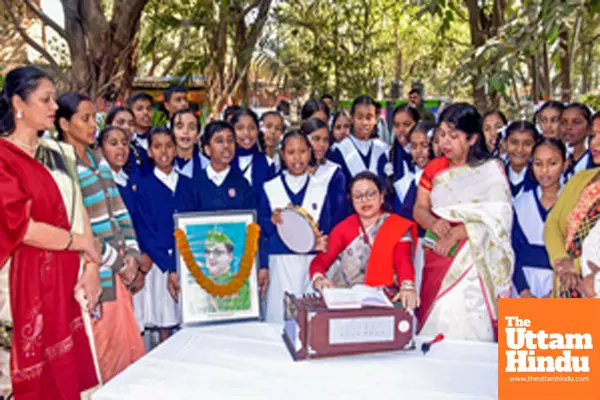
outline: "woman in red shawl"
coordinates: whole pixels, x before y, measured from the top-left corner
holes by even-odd
[[[75,172],[75,155],[72,147],[37,137],[39,132],[52,127],[56,108],[54,86],[49,76],[35,67],[18,67],[7,74],[3,91],[0,96],[0,268],[0,322],[3,353],[0,367],[6,375],[6,351],[10,350],[10,371],[12,390],[15,399],[82,399],[99,383],[91,335],[91,327],[88,312],[96,306],[100,290],[98,271],[99,251],[93,238],[89,222],[83,206]]]

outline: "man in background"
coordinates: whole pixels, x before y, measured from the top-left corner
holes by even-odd
[[[419,89],[414,88],[409,92],[408,99],[408,103],[418,111],[422,120],[431,121],[435,121],[435,117],[433,113],[429,110],[425,108],[423,104],[424,102],[423,98]]]

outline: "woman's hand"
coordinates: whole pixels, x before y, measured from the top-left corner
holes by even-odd
[[[84,258],[87,262],[99,264],[101,260],[102,252],[102,245],[100,241],[92,236],[76,234],[73,234],[73,241],[71,249],[76,251],[80,251],[84,253]]]
[[[261,298],[265,298],[267,290],[269,283],[269,272],[267,268],[260,268],[258,274],[258,286],[261,293]]]
[[[580,277],[576,270],[572,258],[563,258],[555,262],[554,268],[557,273],[560,277],[565,283],[569,289],[574,289],[578,284],[580,280]]]
[[[124,267],[119,271],[119,275],[122,279],[125,285],[128,286],[135,280],[138,273],[139,263],[135,257],[129,255],[124,258]]]
[[[273,211],[271,220],[273,224],[278,225],[276,224],[280,224],[283,222],[281,217],[282,209],[280,208],[278,208]]]
[[[521,298],[535,298],[537,297],[533,295],[529,289],[525,289],[521,291],[519,295],[520,295]]]
[[[438,239],[434,248],[434,251],[441,256],[448,256],[450,251],[452,248],[456,243],[454,236],[450,234],[440,239]]]
[[[138,271],[131,285],[131,289],[130,289],[132,294],[135,294],[141,290],[145,285],[145,275]]]
[[[171,296],[176,303],[178,303],[179,298],[179,294],[181,290],[179,283],[178,276],[179,275],[175,272],[170,272],[168,276],[167,288]]]
[[[412,311],[420,306],[420,299],[415,289],[402,289],[393,297],[392,302],[400,301],[404,308]]]
[[[451,226],[449,222],[443,219],[439,219],[431,226],[431,231],[437,235],[440,239],[445,237],[449,235],[451,228]]]
[[[582,293],[584,297],[590,298],[594,298],[598,296],[598,293],[596,293],[595,286],[594,281],[595,283],[596,274],[600,271],[600,267],[589,261],[588,266],[591,272],[590,274],[589,274],[579,282],[578,290]]]
[[[324,253],[327,252],[328,244],[328,236],[323,234],[323,232],[321,232],[319,237],[318,235],[315,246],[315,251],[319,251]]]
[[[78,293],[81,293],[85,302],[85,306],[90,314],[91,314],[99,302],[101,291],[100,280],[98,268],[98,265],[94,263],[87,263],[85,266],[84,271],[74,288],[76,298]]]
[[[334,288],[335,286],[334,282],[327,278],[323,276],[318,276],[320,277],[316,278],[313,284],[314,289],[321,293],[325,288]]]

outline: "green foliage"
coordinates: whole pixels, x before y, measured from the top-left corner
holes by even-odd
[[[391,0],[307,0],[303,1],[280,1],[274,9],[273,19],[261,44],[258,62],[258,67],[266,77],[273,77],[281,89],[313,95],[328,93],[347,99],[363,93],[386,97],[390,95],[391,82],[395,79],[403,80],[406,93],[414,81],[424,81],[428,94],[450,94],[463,97],[466,93],[464,85],[459,81],[447,88],[444,77],[456,70],[461,63],[467,37],[464,22],[454,24],[455,15],[448,13],[443,21],[427,13],[421,13],[422,20],[418,19],[421,7]],[[442,44],[439,40],[441,30],[445,32],[451,40]],[[383,93],[379,93],[378,83],[382,79]]]
[[[600,111],[600,93],[589,93],[582,95],[578,100],[578,101],[587,105],[596,111]]]
[[[152,127],[163,126],[167,126],[168,121],[168,117],[163,111],[157,110],[153,110],[153,112],[151,124]]]

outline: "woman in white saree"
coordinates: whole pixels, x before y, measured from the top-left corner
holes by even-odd
[[[497,300],[501,297],[509,297],[514,259],[510,236],[512,224],[511,194],[502,163],[490,157],[486,149],[481,127],[481,116],[473,106],[463,103],[450,105],[442,114],[440,120],[440,146],[444,155],[432,161],[425,169],[419,185],[414,212],[414,217],[421,227],[433,233],[438,239],[433,249],[426,250],[421,291],[421,307],[418,314],[421,334],[431,336],[441,333],[452,339],[491,341],[495,340],[498,314]]]

